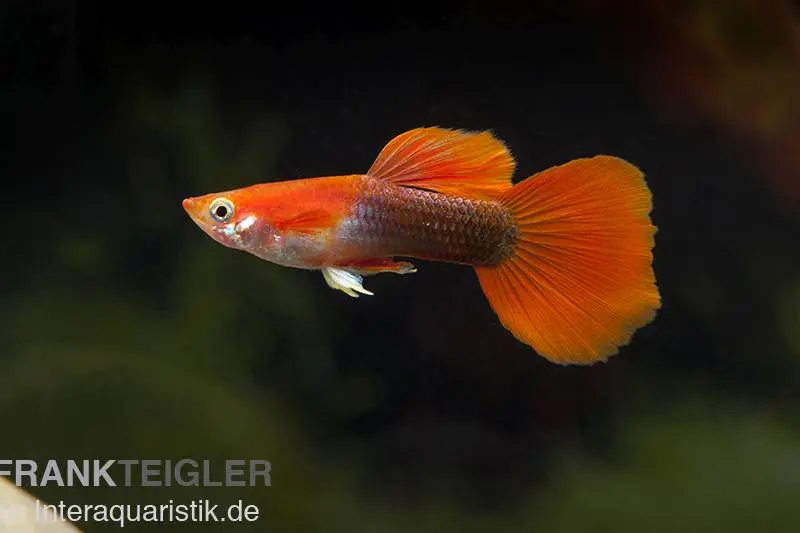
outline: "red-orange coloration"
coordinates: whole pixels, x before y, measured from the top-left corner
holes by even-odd
[[[328,284],[350,295],[373,294],[362,287],[362,276],[386,272],[404,274],[416,271],[411,263],[394,260],[398,256],[470,265],[475,268],[487,299],[506,328],[549,360],[564,364],[586,364],[606,359],[629,341],[635,330],[652,320],[661,303],[651,264],[655,229],[650,221],[651,197],[641,172],[628,162],[609,156],[581,159],[541,172],[513,187],[510,179],[516,163],[504,144],[488,132],[476,133],[438,128],[417,128],[396,137],[383,149],[367,174],[304,179],[259,185],[184,200],[184,209],[205,232],[220,243],[284,266],[321,270]]]
[[[499,201],[509,209],[520,230],[520,238],[512,256],[497,268],[477,268],[478,278],[492,306],[506,327],[520,339],[555,361],[565,363],[583,363],[603,359],[628,342],[636,329],[651,321],[661,304],[651,264],[655,230],[650,221],[651,197],[638,168],[618,158],[599,156],[589,159],[579,159],[529,178],[503,195]]]

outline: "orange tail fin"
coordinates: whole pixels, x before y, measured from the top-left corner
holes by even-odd
[[[520,230],[520,237],[513,256],[494,268],[476,268],[483,291],[504,326],[523,342],[551,361],[562,364],[589,364],[606,359],[629,341],[636,330],[651,321],[661,304],[652,266],[655,228],[650,221],[651,195],[640,170],[624,160],[607,155],[573,161],[541,172],[516,185],[500,197],[500,202],[510,209]]]

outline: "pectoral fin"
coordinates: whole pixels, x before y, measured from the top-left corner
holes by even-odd
[[[321,209],[317,209],[299,213],[292,217],[287,219],[274,221],[275,228],[285,231],[292,231],[298,233],[310,234],[328,229],[334,226],[336,222],[335,216],[331,212]]]

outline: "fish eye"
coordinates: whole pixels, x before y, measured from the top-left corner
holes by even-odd
[[[226,198],[217,198],[210,204],[209,211],[212,218],[221,223],[226,222],[234,215],[234,206],[232,202]]]

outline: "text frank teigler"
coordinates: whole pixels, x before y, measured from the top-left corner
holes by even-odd
[[[176,461],[170,460],[117,459],[105,460],[49,460],[43,463],[27,459],[10,460],[0,458],[0,475],[12,480],[18,487],[33,487],[48,486],[71,487],[130,486],[152,487],[189,486],[221,487],[271,486],[271,463],[265,460],[241,459],[225,460],[223,472],[216,469],[210,460],[181,459]]]
[[[38,461],[29,459],[0,459],[0,475],[24,490],[37,487],[272,487],[270,461],[250,459],[234,459],[219,461],[186,459],[174,460],[124,459],[99,460],[95,459]],[[31,521],[46,523],[62,521],[115,523],[120,526],[133,522],[252,522],[258,520],[260,512],[257,506],[239,500],[226,504],[213,503],[206,498],[177,503],[171,498],[168,503],[148,504],[132,503],[108,504],[68,504],[63,501],[46,503],[32,497],[28,502],[17,501],[12,504],[0,499],[0,526]]]

